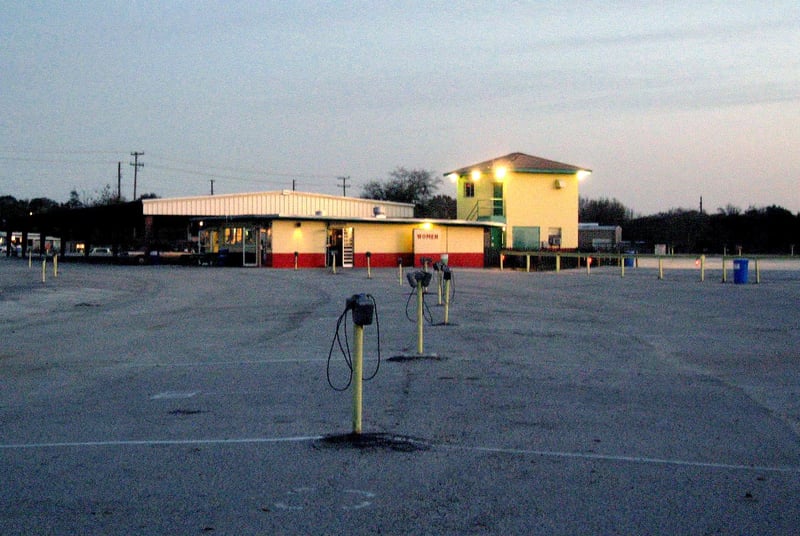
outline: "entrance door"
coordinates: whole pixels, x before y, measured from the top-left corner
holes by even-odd
[[[503,240],[503,230],[500,228],[492,227],[484,231],[484,267],[495,267],[500,265],[500,252],[502,248]]]
[[[337,266],[346,267],[353,267],[354,261],[354,229],[351,227],[343,228],[331,228],[329,231],[329,239],[328,252],[326,262],[326,266],[331,266],[334,257]]]
[[[492,216],[505,216],[504,205],[503,187],[503,183],[497,182],[493,184],[492,211]]]
[[[259,234],[257,229],[252,227],[245,227],[243,230],[242,253],[242,262],[243,266],[250,267],[258,266],[258,242]]]

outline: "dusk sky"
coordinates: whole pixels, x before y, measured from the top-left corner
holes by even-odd
[[[89,197],[108,184],[117,187],[117,162],[121,161],[123,196],[133,196],[132,151],[142,151],[137,193],[154,192],[161,197],[207,195],[212,178],[217,194],[295,188],[304,191],[341,194],[339,176],[350,176],[348,195],[358,195],[364,182],[384,179],[398,166],[444,172],[516,151],[593,169],[591,177],[581,184],[581,195],[590,199],[615,198],[640,215],[678,208],[697,209],[701,198],[708,213],[730,204],[742,208],[778,205],[800,213],[800,5],[799,1],[549,2],[398,2],[20,1],[0,3],[0,195],[67,201],[71,189]],[[455,196],[455,186],[444,180],[439,192]]]

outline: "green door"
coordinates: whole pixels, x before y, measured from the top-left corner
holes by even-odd
[[[503,246],[503,228],[492,227],[484,231],[484,267],[495,267],[500,265],[500,252]]]

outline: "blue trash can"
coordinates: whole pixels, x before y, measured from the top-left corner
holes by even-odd
[[[733,259],[734,281],[735,284],[748,284],[748,269],[749,259]]]
[[[625,252],[626,256],[624,258],[624,267],[634,267],[635,263],[635,256],[634,258],[635,252],[633,251],[627,251]]]

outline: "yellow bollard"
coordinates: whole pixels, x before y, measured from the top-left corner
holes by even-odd
[[[758,258],[753,259],[755,263],[756,283],[756,284],[760,284],[760,274]]]
[[[526,255],[526,272],[530,272],[530,255]]]
[[[441,306],[443,304],[442,297],[443,292],[442,277],[442,271],[438,271],[436,272],[437,276],[437,299],[438,297],[437,305]]]
[[[28,263],[30,269],[32,266],[32,251],[29,247],[28,252]]]
[[[335,274],[336,274],[336,254],[334,251],[331,256],[332,258],[332,273]]]
[[[367,273],[368,279],[371,279],[372,278],[371,273],[371,257],[368,253],[367,255]]]
[[[556,273],[559,273],[560,271],[561,264],[560,259],[560,255],[557,254],[556,257]]]
[[[621,277],[624,277],[625,273],[625,260],[623,256],[621,255],[620,254],[619,260],[621,271]]]
[[[505,256],[506,255],[500,254],[500,270],[503,271],[504,267],[504,260]]]
[[[705,255],[701,255],[700,260],[700,281],[703,282],[705,278]]]
[[[424,352],[423,329],[424,316],[423,311],[424,304],[423,301],[423,287],[421,281],[417,281],[417,330],[418,340],[417,351],[421,356]]]
[[[663,258],[659,256],[658,263],[658,277],[659,281],[664,279],[663,268]]]
[[[592,258],[587,256],[586,263],[586,271],[587,275],[590,275],[591,268]]]
[[[58,278],[58,256],[56,253],[53,258],[53,272],[54,278]]]
[[[42,283],[45,283],[46,281],[46,257],[44,257],[42,261]]]
[[[298,258],[299,254],[296,250],[294,253],[294,270],[298,270]]]
[[[722,258],[722,283],[726,283],[727,281],[726,259],[724,255]]]
[[[363,326],[355,324],[354,330],[353,376],[352,380],[353,390],[353,434],[360,434],[362,430],[362,409],[363,387]]]
[[[398,259],[398,277],[400,286],[404,286],[403,278],[403,274],[402,259]]]
[[[449,324],[449,314],[450,292],[450,283],[451,285],[450,279],[446,279],[445,282],[444,315],[444,323],[445,325]]]

